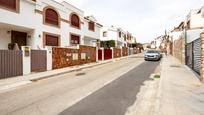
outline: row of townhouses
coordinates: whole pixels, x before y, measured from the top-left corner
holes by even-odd
[[[184,20],[176,27],[169,33],[169,38],[172,42],[173,43],[172,52],[174,56],[178,59],[184,64],[185,64],[191,68],[197,73],[202,80],[204,77],[204,61],[203,63],[204,57],[204,44],[203,40],[204,40],[203,36],[204,28],[204,6],[202,7],[198,9],[191,10],[188,15],[187,15],[185,20]]]
[[[137,52],[132,47],[131,51],[128,51],[131,46],[136,43],[136,38],[132,36],[132,34],[120,28],[112,27],[105,27],[97,22],[94,16],[85,16],[83,11],[76,7],[66,2],[59,3],[54,0],[0,0],[0,63],[0,78],[5,78],[13,76],[24,75],[28,74],[32,72],[49,70],[94,62],[97,62],[98,60],[111,59],[126,56],[131,53]],[[114,46],[110,46],[113,48],[100,48],[101,41],[106,42],[110,40],[114,42]]]
[[[110,26],[112,27],[104,27],[101,29],[100,40],[103,41],[114,40],[115,42],[115,47],[131,47],[131,44],[135,44],[136,42],[136,37],[132,36],[132,34],[118,27]]]
[[[64,47],[73,46],[79,44],[95,46],[97,45],[97,40],[107,40],[111,39],[116,41],[118,46],[126,46],[131,41],[125,40],[124,36],[127,32],[122,31],[122,29],[115,28],[111,27],[111,28],[102,27],[93,16],[84,16],[84,11],[81,10],[70,4],[66,2],[59,3],[53,0],[11,0],[7,1],[3,0],[0,0],[0,34],[1,39],[0,40],[1,45],[0,46],[1,49],[13,48],[14,43],[17,43],[18,47],[21,48],[21,46],[30,46],[35,49],[38,48],[42,49],[46,46],[57,46]],[[102,29],[102,35],[100,30]]]
[[[46,46],[59,46],[63,47],[72,46],[77,44],[81,44],[94,45],[96,41],[100,36],[100,29],[103,25],[98,24],[96,20],[93,16],[89,16],[85,17],[83,11],[73,6],[66,2],[59,3],[55,1],[51,0],[8,0],[10,1],[1,0],[0,3],[1,8],[0,9],[0,44],[1,42],[0,48],[3,49],[12,48],[13,43],[17,43],[18,47],[25,46],[30,46],[35,49],[38,48],[42,49]]]

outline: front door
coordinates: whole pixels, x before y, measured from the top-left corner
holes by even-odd
[[[26,43],[27,33],[22,32],[12,31],[11,34],[11,41],[13,44],[17,43],[19,48],[21,49],[21,46],[26,46],[27,44]]]

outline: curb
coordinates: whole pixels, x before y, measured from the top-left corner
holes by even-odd
[[[162,70],[163,70],[162,66],[164,62],[164,57],[163,57],[160,64],[160,69],[161,67],[160,74],[160,78],[158,86],[158,90],[156,98],[158,99],[156,99],[156,103],[155,106],[156,104],[155,109],[153,115],[160,115],[159,108],[160,110],[160,104],[161,106],[160,102],[161,98],[161,89],[162,79],[164,75],[163,76]],[[166,57],[165,56],[165,58],[166,58]]]
[[[97,62],[92,65],[87,66],[83,67],[76,68],[72,70],[70,70],[63,72],[58,73],[46,76],[38,78],[30,79],[30,81],[34,82],[40,80],[55,77],[53,76],[57,76],[69,73],[73,72],[78,71],[81,69],[86,69],[87,68],[94,67],[107,64],[110,63],[114,62],[112,61],[114,60],[109,60],[109,61],[99,64],[97,64]]]

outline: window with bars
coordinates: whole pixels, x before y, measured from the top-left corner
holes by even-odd
[[[46,8],[45,15],[45,21],[46,23],[54,25],[59,26],[59,18],[58,13],[54,10],[50,8],[48,8],[47,10]]]
[[[72,14],[70,18],[71,22],[71,25],[77,28],[80,28],[80,20],[78,16],[79,15],[73,14]]]

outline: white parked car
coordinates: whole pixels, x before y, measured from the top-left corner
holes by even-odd
[[[147,52],[146,50],[144,57],[145,61],[153,60],[158,61],[162,58],[162,54],[160,54],[160,52],[156,50],[148,50]]]

